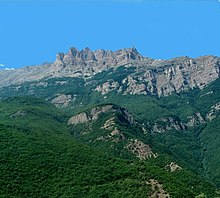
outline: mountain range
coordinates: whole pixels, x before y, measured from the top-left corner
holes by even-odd
[[[179,197],[220,197],[219,189],[220,185],[220,121],[220,58],[215,56],[202,56],[197,58],[179,57],[168,60],[154,59],[142,56],[135,47],[116,51],[104,50],[93,51],[88,48],[81,50],[72,47],[66,54],[58,53],[54,62],[35,66],[30,66],[12,70],[0,70],[0,132],[2,140],[0,144],[1,156],[0,197],[148,197],[152,198]]]
[[[66,54],[62,53],[57,54],[55,62],[51,63],[46,63],[39,66],[26,67],[19,69],[8,71],[1,71],[0,76],[1,80],[0,87],[8,85],[40,80],[45,78],[66,77],[79,77],[86,80],[101,72],[111,69],[115,69],[121,66],[134,69],[134,71],[120,82],[115,81],[111,82],[106,82],[98,87],[97,90],[103,93],[108,92],[109,89],[117,89],[119,92],[123,87],[118,85],[121,83],[125,84],[129,87],[125,90],[125,94],[154,94],[160,96],[165,96],[175,92],[179,93],[181,91],[191,89],[197,87],[201,89],[218,78],[220,74],[220,58],[213,56],[205,56],[197,58],[181,57],[168,60],[162,60],[147,58],[138,53],[137,49],[135,48],[122,49],[114,52],[113,51],[97,50],[93,52],[88,48],[79,51],[75,48],[71,48]]]

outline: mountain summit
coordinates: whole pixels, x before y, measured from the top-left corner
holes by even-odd
[[[63,75],[72,76],[90,76],[95,74],[100,71],[105,70],[111,67],[115,67],[132,63],[137,64],[139,60],[140,61],[144,60],[145,58],[140,54],[139,53],[136,48],[132,47],[133,48],[122,49],[114,52],[110,50],[105,50],[101,49],[94,51],[93,52],[90,48],[86,47],[86,48],[80,51],[78,49],[74,48],[70,48],[70,49],[66,54],[62,53],[57,54],[55,62],[52,64],[56,72],[61,73],[63,73]],[[82,74],[79,74],[81,70]]]
[[[86,47],[86,48],[80,51],[77,49],[73,47],[65,54],[63,53],[58,53],[57,55],[56,62],[60,61],[64,64],[68,64],[67,65],[71,64],[73,65],[80,64],[83,62],[87,63],[96,62],[100,64],[106,65],[107,64],[116,64],[124,62],[130,60],[142,60],[143,56],[139,54],[139,53],[136,48],[132,47],[133,48],[122,49],[114,52],[110,50],[108,50],[100,49],[93,52],[90,48]]]
[[[129,64],[138,65],[142,61],[146,59],[141,55],[139,53],[136,48],[132,47],[133,48],[121,49],[116,51],[106,50],[101,49],[94,51],[90,50],[88,47],[80,51],[72,46],[66,54],[59,52],[56,56],[55,62],[51,63],[46,63],[41,65],[33,66],[29,66],[22,68],[16,69],[13,71],[6,71],[4,70],[0,71],[0,77],[1,81],[0,83],[0,87],[7,86],[13,84],[18,84],[23,83],[29,81],[39,80],[46,77],[86,77],[94,75],[97,73],[110,68]]]
[[[0,169],[3,174],[0,175],[1,186],[0,193],[9,197],[30,197],[37,192],[36,197],[59,197],[62,193],[69,197],[174,197],[216,197],[216,188],[220,188],[220,147],[219,143],[220,137],[220,58],[215,56],[205,56],[194,58],[184,56],[167,60],[158,60],[144,57],[134,48],[122,49],[117,51],[82,49],[71,48],[67,53],[58,53],[54,62],[32,67],[26,67],[9,71],[0,71],[0,136],[2,140],[0,144],[3,164]],[[18,194],[22,196],[13,196]]]
[[[59,78],[66,77],[88,79],[96,75],[101,72],[121,67],[130,68],[134,68],[133,72],[120,81],[113,81],[110,79],[96,87],[96,90],[104,94],[105,93],[112,89],[119,91],[123,89],[122,85],[126,85],[126,90],[124,90],[124,94],[137,94],[165,96],[169,95],[174,92],[178,93],[181,91],[196,88],[202,89],[220,76],[220,58],[213,56],[204,56],[196,58],[184,57],[180,57],[168,60],[152,59],[144,57],[138,52],[136,48],[132,47],[133,48],[121,49],[116,51],[104,50],[102,49],[94,51],[88,48],[81,50],[72,47],[66,54],[62,53],[57,54],[55,62],[51,63],[47,63],[42,65],[22,68],[9,71],[0,71],[0,87],[16,84],[20,84],[25,82],[36,81],[45,78]]]

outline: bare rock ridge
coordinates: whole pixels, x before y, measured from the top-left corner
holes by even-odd
[[[95,135],[88,141],[97,142],[107,142],[111,143],[111,149],[114,144],[121,144],[121,151],[126,150],[127,151],[140,160],[145,160],[149,158],[156,158],[158,155],[152,151],[151,147],[147,144],[143,142],[133,135],[132,138],[122,130],[119,126],[127,127],[131,127],[133,124],[133,127],[141,129],[138,122],[134,120],[134,118],[128,110],[117,105],[111,104],[106,105],[98,106],[89,110],[82,112],[71,117],[68,122],[68,125],[73,125],[84,124],[84,130],[80,130],[80,136],[83,137],[88,136],[86,135],[91,134]],[[105,120],[104,123],[96,121],[101,118]],[[93,129],[92,126],[95,122],[97,128]],[[95,131],[99,130],[98,128],[103,131],[95,134]],[[98,124],[103,123],[100,125]]]
[[[68,122],[69,125],[74,125],[82,123],[86,123],[90,121],[95,121],[99,118],[100,114],[105,113],[111,112],[114,113],[117,111],[121,113],[125,121],[130,124],[134,124],[135,122],[133,116],[129,113],[127,109],[120,107],[116,105],[108,104],[110,105],[99,106],[92,109],[88,112],[83,112],[76,115],[70,118]]]
[[[115,51],[99,49],[101,50],[92,51],[88,48],[81,50],[72,47],[67,53],[58,53],[55,62],[41,65],[22,68],[8,71],[0,70],[0,87],[27,82],[39,80],[43,78],[64,77],[78,77],[86,79],[90,78],[98,73],[112,68],[116,68],[120,66],[128,67],[133,66],[136,70],[120,82],[110,80],[101,84],[94,90],[106,94],[111,91],[119,91],[124,90],[123,94],[136,94],[165,96],[175,92],[196,88],[202,88],[219,78],[220,74],[220,58],[215,56],[204,56],[196,58],[182,57],[166,60],[160,60],[143,57],[134,47]],[[125,84],[126,90],[121,87],[121,84]]]
[[[143,58],[138,52],[136,48],[134,48],[122,49],[115,52],[108,50],[107,51],[102,49],[94,51],[94,52],[87,47],[88,48],[82,49],[84,50],[79,51],[75,48],[70,48],[70,49],[67,54],[62,53],[58,53],[56,58],[56,62],[62,63],[62,67],[64,65],[73,65],[84,64],[96,62],[100,64],[106,65],[110,65],[114,64],[116,65],[119,63],[125,62],[127,60],[142,60]]]
[[[107,94],[108,92],[113,91],[121,92],[126,95],[130,94],[133,95],[152,95],[165,96],[169,95],[174,92],[178,93],[182,91],[191,89],[196,88],[203,89],[205,86],[218,79],[220,75],[220,58],[213,56],[205,56],[193,59],[188,57],[182,57],[174,59],[168,60],[156,60],[140,61],[145,64],[139,65],[133,65],[136,67],[136,71],[128,76],[120,82],[113,81],[110,79],[106,82],[96,87],[96,90],[103,94]],[[124,91],[124,86],[126,88]]]
[[[92,51],[88,48],[82,49],[84,50],[79,51],[75,48],[71,48],[66,54],[62,53],[58,53],[55,61],[53,64],[54,69],[53,71],[53,75],[58,76],[82,77],[88,77],[94,75],[99,72],[110,68],[128,64],[137,63],[142,60],[146,59],[138,53],[138,51],[134,48],[122,49],[114,52],[109,50],[105,50],[101,49],[101,50]]]
[[[0,87],[7,86],[13,84],[20,84],[28,81],[32,81],[39,80],[43,78],[62,77],[82,77],[84,78],[92,76],[101,71],[106,70],[110,68],[128,64],[136,63],[145,59],[142,55],[140,55],[136,49],[132,47],[133,48],[122,49],[114,52],[109,50],[97,50],[93,52],[88,47],[80,51],[75,48],[71,48],[66,54],[62,53],[57,54],[55,62],[51,63],[46,63],[42,65],[33,66],[29,66],[22,68],[17,69],[8,71],[4,70],[0,70]]]

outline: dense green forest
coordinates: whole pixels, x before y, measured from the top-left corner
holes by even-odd
[[[220,99],[220,80],[215,81],[202,90],[195,89],[164,97],[137,95],[123,95],[113,91],[105,95],[94,90],[96,86],[110,79],[119,81],[124,78],[121,74],[127,75],[132,72],[134,68],[126,68],[120,67],[115,70],[109,70],[98,74],[86,81],[80,78],[58,78],[44,79],[39,82],[28,82],[21,85],[16,85],[0,88],[0,197],[126,197],[151,197],[153,189],[149,183],[150,179],[154,179],[163,185],[163,189],[172,197],[215,197],[219,197],[216,193],[220,185],[220,156],[219,145],[220,137],[219,133],[220,129],[219,111],[218,106]],[[88,113],[92,108],[112,103],[117,109],[123,108],[131,114],[134,120],[132,124],[123,119],[122,113],[118,111],[114,112],[102,113],[97,120],[70,126],[67,121],[73,116],[82,112]],[[140,160],[125,149],[129,141],[137,139],[150,147],[157,157]],[[108,137],[109,132],[101,127],[113,116],[115,120],[115,126],[123,135],[123,141],[114,142],[108,141],[97,141],[101,136]],[[70,95],[74,99],[66,106],[59,108],[49,103],[60,94]],[[165,167],[172,162],[176,162],[182,170],[171,172]],[[193,119],[193,124],[188,124]]]
[[[71,134],[66,124],[66,115],[48,103],[38,99],[26,97],[18,97],[14,98],[10,98],[0,103],[1,120],[0,123],[0,134],[1,138],[0,149],[1,154],[0,197],[126,197],[147,197],[151,192],[151,187],[145,183],[151,178],[157,179],[172,197],[194,197],[199,194],[204,193],[210,197],[214,197],[215,187],[197,175],[188,170],[181,170],[175,173],[170,173],[163,168],[169,159],[165,157],[161,157],[157,159],[150,159],[146,161],[131,160],[121,159],[112,155],[108,155],[96,149],[77,142]]]

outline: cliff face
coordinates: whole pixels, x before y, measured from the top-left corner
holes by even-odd
[[[4,70],[0,70],[0,87],[5,86],[12,84],[19,84],[28,81],[40,80],[40,79],[48,77],[82,77],[84,78],[92,76],[101,71],[106,70],[110,68],[128,64],[133,64],[137,65],[137,63],[145,59],[145,58],[140,55],[135,48],[122,49],[114,52],[109,50],[108,51],[102,50],[91,51],[88,47],[80,51],[75,48],[71,48],[66,54],[62,53],[57,54],[55,62],[51,63],[47,63],[42,65],[27,67],[22,68],[8,71]]]
[[[151,94],[161,96],[166,96],[174,92],[180,93],[180,91],[187,90],[195,88],[203,89],[205,86],[219,78],[220,72],[220,60],[218,57],[210,56],[206,56],[193,59],[186,57],[163,61],[161,60],[158,61],[156,60],[144,66],[138,67],[136,68],[136,72],[128,76],[120,82],[112,82],[108,84],[106,83],[100,85],[95,89],[104,94],[113,89],[116,90],[122,90],[122,87],[119,86],[119,84],[126,84],[126,89],[123,94],[145,94],[143,95]]]
[[[205,56],[193,59],[188,57],[181,57],[169,60],[155,60],[141,56],[135,48],[122,49],[114,52],[109,50],[102,50],[91,51],[88,47],[80,51],[75,48],[71,48],[66,54],[62,53],[58,53],[54,63],[47,63],[42,65],[22,68],[8,71],[0,71],[0,87],[7,86],[13,84],[20,84],[29,81],[39,80],[43,78],[64,77],[78,77],[86,79],[92,77],[98,73],[112,68],[116,68],[120,66],[131,67],[135,67],[135,72],[125,78],[120,82],[115,81],[110,83],[108,81],[98,86],[96,90],[104,94],[105,94],[113,90],[120,92],[121,89],[119,84],[127,85],[124,94],[150,94],[162,96],[166,96],[173,92],[179,92],[183,90],[191,89],[196,87],[201,89],[208,84],[219,78],[220,72],[220,58],[213,56]]]

